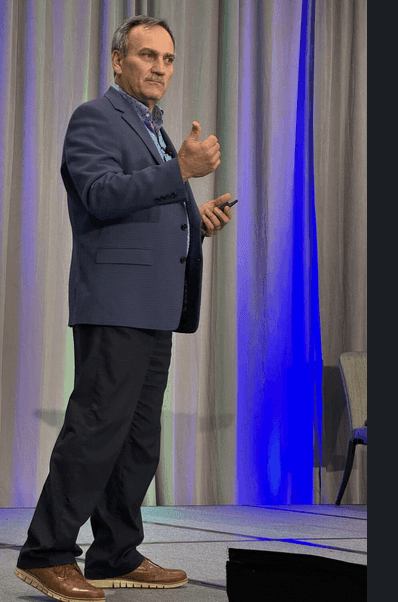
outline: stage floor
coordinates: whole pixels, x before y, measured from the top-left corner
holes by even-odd
[[[146,507],[142,509],[145,531],[145,543],[138,548],[142,554],[164,567],[185,569],[190,580],[186,587],[170,590],[135,590],[130,589],[106,590],[106,600],[117,602],[139,602],[226,602],[226,562],[229,548],[239,548],[310,554],[332,558],[358,564],[367,564],[367,507],[360,505],[343,505],[337,509],[334,505],[282,505],[278,506],[210,506]],[[0,602],[44,602],[50,599],[17,578],[13,573],[19,550],[26,537],[26,532],[34,509],[0,509]],[[92,539],[89,523],[85,523],[79,533],[78,544],[86,551]],[[77,560],[83,569],[84,555]]]

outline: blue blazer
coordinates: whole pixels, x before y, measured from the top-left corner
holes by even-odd
[[[164,162],[148,132],[133,108],[112,86],[104,96],[79,106],[72,115],[65,137],[61,173],[68,195],[68,206],[73,236],[73,245],[69,284],[69,325],[83,323],[178,331],[192,333],[198,328],[202,277],[201,217],[188,182],[183,182],[177,159],[177,153],[163,128],[162,134],[166,142],[173,150],[173,160]],[[187,214],[190,226],[190,244],[187,256]]]

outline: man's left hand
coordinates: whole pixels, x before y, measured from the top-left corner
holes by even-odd
[[[199,207],[199,211],[201,215],[202,219],[201,231],[205,236],[210,237],[218,233],[230,220],[232,216],[230,208],[227,206],[222,210],[217,207],[229,201],[232,198],[230,193],[226,193],[214,200],[208,201]]]

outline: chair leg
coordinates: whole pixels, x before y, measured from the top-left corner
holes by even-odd
[[[339,506],[341,502],[343,496],[350,476],[354,460],[356,444],[357,444],[356,440],[350,439],[347,453],[344,471],[335,505]]]

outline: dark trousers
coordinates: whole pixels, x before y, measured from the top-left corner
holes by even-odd
[[[28,531],[28,537],[19,555],[18,568],[38,568],[73,563],[82,550],[76,543],[79,530],[90,516],[94,540],[86,554],[85,574],[87,578],[114,577],[128,573],[138,567],[145,558],[135,549],[143,540],[143,529],[140,507],[159,463],[161,410],[171,356],[171,332],[107,326],[79,325],[73,327],[75,354],[75,384],[67,407],[64,423],[51,455],[49,472]]]

